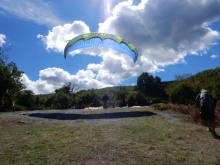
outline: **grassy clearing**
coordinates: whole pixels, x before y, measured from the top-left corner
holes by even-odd
[[[58,164],[147,164],[189,164],[193,165],[210,164],[220,164],[220,141],[218,137],[213,137],[211,133],[206,131],[206,127],[193,123],[189,115],[169,111],[163,112],[154,110],[147,108],[131,109],[97,110],[83,111],[78,114],[73,114],[56,122],[50,122],[58,119],[48,114],[45,118],[37,118],[28,116],[21,120],[25,122],[19,122],[21,119],[15,117],[11,119],[5,119],[4,113],[0,115],[0,164],[4,165],[13,164],[19,165],[32,164],[49,164],[53,165]],[[218,127],[217,134],[220,134]]]

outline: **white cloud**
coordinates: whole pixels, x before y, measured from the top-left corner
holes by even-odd
[[[63,26],[57,26],[53,27],[51,31],[49,31],[47,36],[44,36],[39,34],[37,37],[41,39],[44,43],[46,47],[47,50],[53,50],[57,52],[63,52],[64,48],[68,41],[77,36],[84,33],[89,33],[90,31],[89,27],[83,22],[81,21],[75,21],[71,24],[66,24]]]
[[[133,69],[135,66],[131,58],[126,55],[123,54],[112,50],[113,51],[101,53],[103,61],[99,64],[89,64],[87,68],[93,71],[97,72],[97,80],[104,82],[109,83],[109,82],[115,84],[115,85],[121,82],[122,82],[123,79],[126,79],[134,75]]]
[[[5,45],[5,42],[6,36],[2,34],[0,34],[0,45],[1,47],[4,43]]]
[[[101,82],[109,84],[109,83],[117,85],[117,84],[130,77],[139,75],[143,72],[148,72],[152,73],[164,71],[163,67],[173,64],[181,63],[185,63],[185,57],[190,54],[195,55],[206,53],[210,46],[215,45],[220,38],[220,33],[212,29],[209,25],[213,22],[220,19],[220,2],[217,0],[202,0],[204,1],[196,0],[192,1],[188,0],[183,0],[179,1],[173,0],[142,0],[140,4],[136,6],[132,3],[133,1],[130,0],[119,3],[112,11],[112,15],[104,22],[99,24],[98,32],[104,32],[118,35],[128,40],[136,46],[139,54],[138,61],[134,64],[129,57],[117,51],[109,49],[91,49],[93,48],[78,50],[72,53],[72,55],[79,53],[97,55],[102,58],[102,62],[98,64],[88,64],[86,72],[93,72],[91,79],[96,81],[97,85]],[[38,35],[45,44],[47,50],[53,50],[57,52],[63,52],[63,49],[68,40],[80,34],[90,32],[89,28],[84,22],[76,21],[71,24],[66,24],[63,26],[55,26],[46,36]],[[89,84],[86,79],[85,84]]]
[[[60,68],[58,68],[52,67],[54,68],[49,68],[42,70],[40,70],[39,75],[39,79],[36,81],[31,81],[28,77],[27,75],[23,74],[22,78],[22,81],[28,90],[31,90],[36,94],[54,93],[56,89],[60,88],[64,85],[67,85],[69,82],[75,85],[76,88],[80,90],[82,89],[101,88],[112,86],[111,84],[103,83],[95,79],[95,75],[92,71],[88,70],[79,70],[76,75],[72,75]]]
[[[215,59],[219,56],[214,54],[210,56],[212,59]]]
[[[163,66],[180,61],[188,54],[206,49],[220,37],[219,32],[213,30],[206,26],[208,23],[220,18],[220,3],[215,0],[203,2],[204,1],[179,1],[171,0],[173,1],[159,0],[144,0],[137,6],[132,6],[131,1],[125,1],[116,6],[113,12],[113,16],[109,18],[103,23],[100,24],[99,31],[117,34],[126,38],[136,45],[139,52],[140,56],[144,56],[151,60],[155,60],[159,62],[158,64]]]
[[[58,25],[64,23],[58,19],[54,14],[52,7],[52,4],[48,2],[44,2],[43,0],[34,1],[26,0],[17,0],[19,1],[11,0],[1,0],[0,7],[9,13],[24,19],[28,20],[33,21],[39,24],[45,24],[43,25],[53,26]]]

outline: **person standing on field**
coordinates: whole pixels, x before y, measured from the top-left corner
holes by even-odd
[[[106,109],[107,109],[107,102],[109,98],[107,94],[105,94],[102,98],[103,104],[103,108]]]
[[[215,123],[214,121],[215,117],[214,110],[216,106],[216,98],[210,94],[209,94],[207,90],[203,89],[202,89],[200,94],[197,95],[195,100],[196,102],[196,104],[199,109],[201,118],[204,120],[208,121],[208,123],[209,131],[215,134]]]

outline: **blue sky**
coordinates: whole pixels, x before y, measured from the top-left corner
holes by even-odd
[[[148,72],[154,76],[159,76],[162,81],[167,81],[174,80],[175,75],[180,75],[185,73],[193,75],[204,70],[213,69],[220,66],[220,1],[216,0],[146,0],[84,0],[76,1],[64,0],[60,1],[48,0],[1,0],[0,7],[0,46],[10,48],[9,55],[9,61],[15,62],[20,70],[24,71],[22,80],[28,90],[32,90],[36,94],[41,94],[52,93],[56,89],[71,82],[79,89],[101,88],[111,86],[132,85],[136,85],[137,76],[144,72]],[[65,60],[62,51],[69,40],[84,33],[90,32],[103,32],[118,35],[128,40],[136,46],[139,54],[137,62],[133,63],[132,59],[128,56],[112,49],[98,48],[81,49],[70,53]]]

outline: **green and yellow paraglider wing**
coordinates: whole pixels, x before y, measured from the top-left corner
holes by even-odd
[[[72,51],[88,47],[103,47],[112,48],[116,50],[120,51],[128,55],[132,58],[135,63],[138,57],[138,53],[137,50],[133,44],[123,38],[119,36],[105,33],[85,33],[87,34],[80,35],[74,38],[67,43],[64,50],[64,56],[66,59],[67,54]]]

